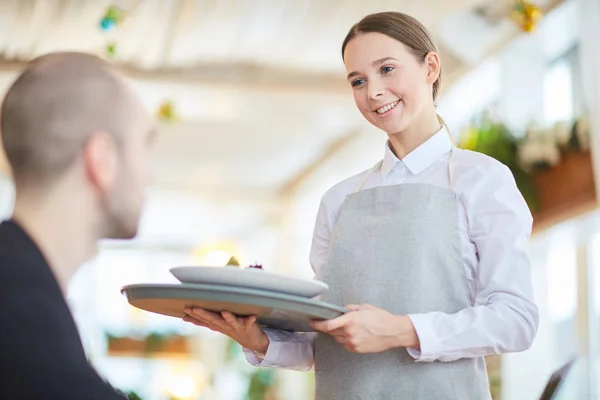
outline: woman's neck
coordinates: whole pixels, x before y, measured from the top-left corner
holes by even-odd
[[[408,154],[418,147],[440,130],[442,125],[436,113],[434,111],[433,113],[419,121],[414,121],[406,130],[392,134],[388,134],[391,149],[398,159],[402,159]]]

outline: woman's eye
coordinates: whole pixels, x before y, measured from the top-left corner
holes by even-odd
[[[381,72],[383,74],[385,74],[390,72],[395,69],[393,68],[395,67],[388,66],[384,66],[386,67],[382,67]]]
[[[352,80],[351,86],[354,87],[362,85],[364,82],[364,80],[362,79],[357,79],[353,81]]]

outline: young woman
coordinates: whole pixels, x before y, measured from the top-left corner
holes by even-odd
[[[533,301],[530,263],[527,250],[533,220],[508,168],[485,155],[455,148],[444,124],[436,114],[434,103],[440,87],[441,62],[427,30],[418,21],[402,13],[388,12],[369,15],[352,27],[342,45],[342,55],[357,107],[365,118],[388,135],[382,160],[371,169],[338,183],[323,196],[314,233],[311,262],[316,275],[331,286],[322,300],[349,307],[352,311],[334,320],[312,323],[319,335],[263,331],[254,324],[255,318],[241,319],[228,314],[221,316],[194,309],[186,320],[218,330],[239,341],[247,350],[247,358],[253,365],[300,369],[316,368],[316,399],[426,399],[490,399],[484,356],[528,349],[537,331],[538,311]]]

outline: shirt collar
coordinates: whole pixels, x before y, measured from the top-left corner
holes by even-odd
[[[434,163],[441,156],[450,151],[452,147],[452,143],[445,127],[442,128],[421,145],[408,154],[400,161],[391,150],[389,141],[386,140],[385,153],[381,168],[382,178],[386,178],[398,161],[403,163],[405,167],[415,175],[423,171]]]

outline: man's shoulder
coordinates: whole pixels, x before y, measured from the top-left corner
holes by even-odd
[[[31,271],[34,266],[32,261],[27,255],[2,246],[0,246],[0,287],[5,291],[18,289],[23,284],[38,280],[36,276],[32,276],[28,271]]]
[[[17,253],[0,245],[0,287],[9,287],[15,284],[14,280],[19,278],[19,276],[24,277],[23,269],[18,267],[21,264],[25,263],[27,261]]]
[[[10,221],[2,221],[0,224],[0,274],[3,268],[4,269],[24,263],[29,258],[27,252],[23,252],[22,239],[18,237],[19,233],[16,228]]]

